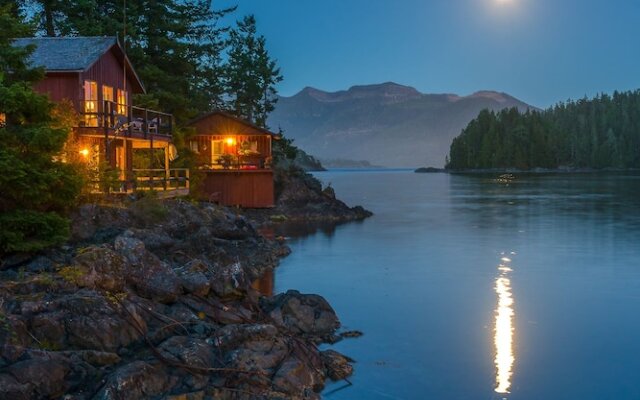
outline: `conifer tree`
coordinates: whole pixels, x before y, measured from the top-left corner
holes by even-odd
[[[59,157],[69,133],[69,128],[63,126],[52,117],[53,106],[46,97],[35,93],[31,87],[37,79],[42,77],[42,72],[28,67],[26,59],[32,49],[13,47],[12,38],[30,34],[28,27],[18,22],[15,17],[15,9],[4,5],[0,10],[0,172],[0,243],[0,255],[18,251],[34,251],[64,241],[69,233],[68,220],[62,215],[74,201],[80,191],[83,181],[72,165],[59,161]]]
[[[240,117],[248,120],[265,128],[268,115],[274,108],[277,99],[275,85],[283,79],[279,69],[268,53],[264,36],[257,34],[255,16],[250,15],[243,18],[230,33],[228,63],[225,69],[225,79],[226,91],[230,98],[229,103],[231,109]]]

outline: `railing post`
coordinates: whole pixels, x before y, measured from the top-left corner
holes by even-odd
[[[144,111],[144,115],[143,126],[144,137],[147,138],[149,134],[148,111],[145,107]]]
[[[150,174],[149,181],[150,189],[153,189],[153,167],[154,149],[153,136],[151,136],[150,139],[150,157],[149,166]]]
[[[127,112],[127,122],[129,137],[133,136],[132,135],[132,123],[131,125],[132,119],[132,106],[128,105],[126,105],[125,108]]]
[[[111,127],[115,127],[115,109],[114,104],[113,102],[109,102],[109,111],[110,125]]]

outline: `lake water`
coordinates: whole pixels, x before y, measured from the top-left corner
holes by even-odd
[[[290,241],[293,252],[276,271],[275,283],[277,293],[292,288],[323,295],[335,308],[345,328],[364,331],[362,338],[346,339],[332,347],[356,360],[352,386],[344,387],[344,382],[330,384],[323,394],[326,399],[640,399],[640,174],[598,174],[519,176],[509,184],[486,177],[437,174],[415,174],[410,171],[329,171],[315,175],[325,183],[331,183],[339,197],[351,205],[361,204],[376,214],[365,222],[347,224]]]

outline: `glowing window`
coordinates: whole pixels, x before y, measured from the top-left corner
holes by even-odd
[[[126,116],[128,113],[128,94],[125,90],[118,89],[117,92],[117,113]]]
[[[98,91],[97,82],[93,81],[86,80],[84,83],[84,120],[85,126],[92,127],[98,127]]]

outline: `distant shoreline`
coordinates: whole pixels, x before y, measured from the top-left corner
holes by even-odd
[[[628,168],[630,169],[612,168],[605,168],[601,169],[591,168],[540,168],[527,169],[505,168],[497,168],[495,169],[475,169],[453,170],[444,170],[444,172],[452,174],[486,174],[493,173],[510,174],[508,173],[529,174],[533,175],[540,174],[581,174],[604,173],[617,173],[640,172],[640,169]]]

